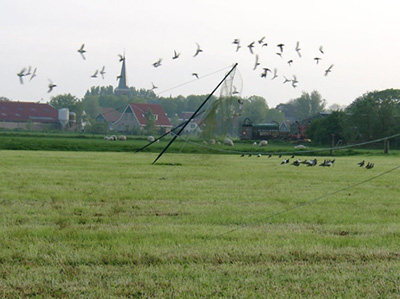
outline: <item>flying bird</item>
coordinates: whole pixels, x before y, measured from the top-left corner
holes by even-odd
[[[268,73],[269,72],[270,72],[272,71],[268,68],[263,68],[264,71],[261,75],[262,78],[266,78]]]
[[[290,60],[287,62],[289,65],[290,67],[293,62],[293,60]]]
[[[292,81],[291,79],[293,88],[296,88],[297,86],[298,81],[296,76],[294,75],[293,74],[293,78]]]
[[[233,40],[232,44],[236,44],[237,45],[236,50],[237,53],[241,47],[240,44],[240,40],[238,39],[234,39],[234,42]]]
[[[49,94],[53,89],[53,88],[57,86],[56,84],[55,84],[49,79],[48,89],[49,87],[48,92]]]
[[[263,44],[263,42],[265,38],[265,36],[263,37],[259,40],[258,41],[259,44]]]
[[[277,46],[280,50],[280,53],[283,53],[283,50],[284,44],[280,43],[282,44],[278,44]]]
[[[17,74],[17,75],[19,78],[21,84],[24,84],[23,80],[23,76],[25,76],[25,74],[26,68],[24,68],[18,73]]]
[[[192,73],[192,76],[197,77],[195,78],[199,79],[199,77],[197,73]]]
[[[270,79],[273,80],[278,77],[277,72],[277,68],[274,68],[274,74],[272,78]]]
[[[85,44],[82,44],[80,48],[77,50],[81,55],[84,60],[86,60],[85,55],[84,57],[84,53],[86,53],[86,49],[85,51],[84,48]]]
[[[297,41],[296,46],[296,48],[295,49],[298,54],[300,58],[302,57],[300,52],[301,48],[300,50],[300,45],[299,41]]]
[[[331,65],[330,66],[326,71],[325,69],[325,76],[326,76],[330,73],[332,68],[333,68],[333,64]]]
[[[123,76],[120,75],[116,76],[116,80],[117,82],[120,78],[121,80],[121,77]]]
[[[201,52],[203,52],[203,50],[201,49],[199,44],[197,43],[196,42],[197,47],[196,51],[193,57],[195,57]]]
[[[118,54],[119,58],[119,62],[121,62],[125,60],[125,56],[120,54]]]
[[[97,75],[99,71],[97,69],[95,72],[91,77],[92,78],[97,78]]]
[[[253,49],[255,41],[254,43],[254,41],[248,45],[249,51],[250,49],[251,54],[254,54]]]
[[[174,51],[174,57],[173,55],[172,59],[176,59],[179,58],[180,54],[181,53],[177,53],[175,49]]]
[[[253,70],[257,70],[255,69],[260,65],[259,61],[259,57],[257,53],[255,56],[256,56],[255,63]]]
[[[34,68],[33,72],[32,73],[29,81],[31,81],[34,77],[38,76],[36,74],[37,68]]]
[[[237,87],[235,85],[231,86],[233,87],[233,91],[232,94],[239,94],[239,91],[237,91]]]
[[[286,78],[287,77],[283,76],[284,77],[284,81],[283,84],[288,83],[286,82],[291,82],[291,80]]]
[[[102,77],[102,79],[104,79],[104,75],[106,72],[105,71],[105,67],[104,65],[100,71],[100,73]]]
[[[162,59],[160,57],[159,60],[158,60],[152,64],[155,68],[156,68],[162,65],[161,64]]]
[[[152,86],[151,90],[157,89],[158,87],[153,84],[155,83],[151,82]]]
[[[29,66],[27,72],[26,71],[25,76],[27,76],[31,75],[31,66]]]
[[[319,50],[323,55],[324,53],[323,46],[320,46],[319,49]]]
[[[319,64],[319,61],[322,59],[318,57],[315,57],[314,59],[316,62],[316,64]]]

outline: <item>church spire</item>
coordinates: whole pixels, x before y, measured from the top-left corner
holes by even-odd
[[[131,91],[127,85],[126,75],[126,71],[125,60],[126,62],[125,54],[124,56],[120,56],[120,61],[122,61],[122,65],[121,72],[120,76],[118,76],[119,82],[118,86],[115,90],[115,94],[119,96],[121,95],[125,95],[129,96],[131,93]]]

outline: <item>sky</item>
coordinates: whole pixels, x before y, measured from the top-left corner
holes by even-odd
[[[117,77],[121,69],[118,54],[126,54],[127,84],[138,89],[151,89],[153,84],[158,87],[153,91],[162,97],[210,93],[234,64],[238,63],[237,70],[233,83],[243,97],[258,96],[265,98],[270,108],[301,96],[303,92],[318,91],[329,107],[333,103],[344,107],[367,92],[399,87],[398,73],[400,68],[400,2],[395,0],[343,0],[329,1],[295,0],[279,1],[257,0],[97,0],[0,0],[0,96],[14,101],[47,102],[56,95],[69,93],[81,100],[91,86],[117,86]],[[20,83],[17,73],[30,66],[37,69],[37,76],[30,80],[29,76],[23,77],[24,84]],[[278,77],[272,80],[272,73],[268,73],[266,78],[261,77],[264,68],[277,69]],[[290,80],[296,76],[298,82],[296,89],[289,83],[283,84],[284,76]],[[104,78],[92,78],[93,73],[105,66]],[[83,43],[85,51],[85,61],[77,51]],[[57,85],[49,94],[48,89],[49,79]],[[241,48],[237,51],[233,39],[240,39]],[[283,43],[282,58],[275,53],[281,52],[277,45]],[[301,59],[295,50],[298,41],[300,46]],[[197,43],[203,51],[194,57],[197,47]],[[161,58],[161,65],[156,68],[152,64]],[[262,46],[257,42],[263,37],[267,46]],[[253,55],[247,46],[254,41]],[[172,59],[175,49],[180,55],[178,59]],[[331,72],[325,77],[325,70],[332,65]],[[257,54],[260,65],[254,70]],[[191,73],[198,73],[199,79],[195,78]],[[317,65],[315,57],[322,58]],[[321,45],[324,53],[318,51]]]

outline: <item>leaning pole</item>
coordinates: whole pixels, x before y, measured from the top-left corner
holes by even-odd
[[[177,134],[174,135],[174,136],[167,145],[161,152],[153,162],[154,165],[157,161],[169,147],[181,133],[189,122],[197,115],[200,110],[206,103],[216,91],[223,83],[226,79],[236,67],[237,67],[238,63],[235,63],[231,70],[227,73],[221,81],[207,97],[203,102],[192,115],[181,127]]]

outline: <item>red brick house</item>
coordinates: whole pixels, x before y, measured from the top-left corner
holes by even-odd
[[[31,102],[0,101],[0,127],[8,129],[18,129],[16,128],[25,129],[39,130],[48,129],[56,129],[61,127],[58,116],[58,110],[48,104],[44,104]]]
[[[134,128],[142,129],[146,126],[147,122],[147,116],[150,111],[153,115],[155,119],[155,125],[160,128],[164,128],[166,132],[171,131],[172,125],[167,116],[165,112],[160,104],[133,103],[130,103],[125,109],[119,119],[113,123],[114,128],[118,131],[123,131],[130,130]]]

